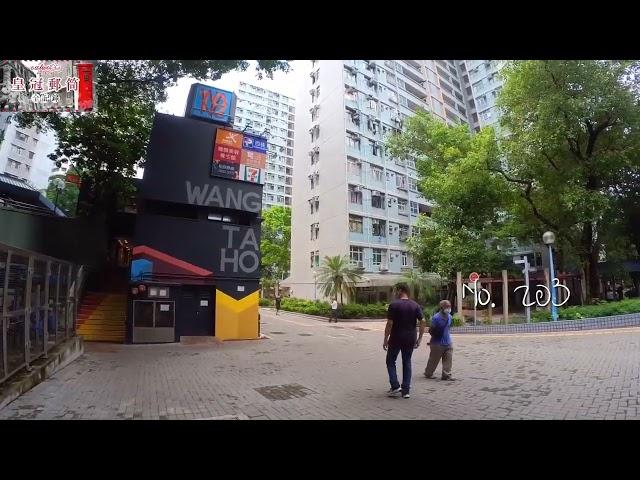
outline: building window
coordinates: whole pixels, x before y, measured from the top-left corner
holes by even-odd
[[[319,211],[319,201],[318,197],[314,197],[308,201],[310,205],[310,213],[313,214]]]
[[[408,176],[408,181],[409,189],[413,191],[417,191],[417,181],[415,178],[409,177]]]
[[[408,256],[407,252],[402,252],[402,265],[403,267],[407,267],[409,265],[408,262]]]
[[[367,107],[374,112],[377,111],[377,102],[373,99],[369,99],[367,102]]]
[[[358,267],[362,267],[363,265],[363,249],[362,247],[350,246],[350,260],[351,264]]]
[[[319,237],[319,223],[315,223],[310,226],[310,232],[311,240],[317,240]]]
[[[352,159],[348,159],[348,170],[350,174],[354,176],[361,177],[362,169],[362,165],[360,161]]]
[[[363,233],[363,218],[359,216],[351,215],[349,215],[349,231],[353,233]]]
[[[319,251],[315,251],[315,267],[319,267],[320,263],[320,258]]]
[[[350,203],[360,205],[362,205],[362,192],[360,188],[361,187],[353,186],[349,186],[349,191]]]
[[[347,136],[346,138],[348,147],[355,150],[359,150],[360,148],[360,141],[359,137],[351,136]]]
[[[16,130],[15,137],[16,139],[23,142],[26,142],[29,137],[21,132],[17,131]]]
[[[399,227],[399,240],[402,242],[406,242],[409,236],[409,226],[407,225],[400,224]]]
[[[407,201],[402,199],[398,199],[398,213],[406,215],[407,213]]]
[[[410,210],[412,215],[418,215],[418,206],[417,202],[410,201]]]
[[[11,153],[13,154],[20,155],[20,156],[24,155],[25,149],[16,145],[12,144],[11,147]]]
[[[374,266],[378,266],[382,264],[382,259],[383,253],[382,249],[373,249],[372,258],[372,262]]]
[[[384,195],[378,192],[373,192],[372,195],[371,200],[371,204],[373,208],[380,208],[380,209],[384,208]]]
[[[386,237],[386,221],[377,219],[372,219],[372,234],[373,236],[382,237]]]
[[[404,175],[396,174],[396,187],[400,189],[406,189],[407,187],[406,177]]]
[[[313,268],[315,265],[315,254],[312,250],[312,252],[310,252],[310,268]]]
[[[316,173],[309,176],[311,189],[313,189],[319,186],[319,175],[320,174]]]
[[[380,182],[384,181],[383,180],[383,169],[381,168],[372,166],[371,168],[371,172],[373,177],[375,181]]]

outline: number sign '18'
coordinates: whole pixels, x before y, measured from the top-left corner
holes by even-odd
[[[191,88],[187,104],[187,116],[194,118],[206,120],[220,124],[229,125],[233,122],[233,118],[235,114],[236,102],[236,97],[234,93],[214,87],[200,84],[194,84]]]

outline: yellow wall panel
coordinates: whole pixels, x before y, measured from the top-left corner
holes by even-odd
[[[257,291],[237,300],[219,290],[216,289],[215,336],[221,340],[242,340],[255,339],[259,338],[259,323],[258,319],[259,307],[259,292]]]

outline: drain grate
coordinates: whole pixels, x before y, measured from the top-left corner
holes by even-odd
[[[284,385],[270,386],[265,387],[255,388],[256,391],[269,400],[286,400],[296,398],[301,398],[315,392],[305,387],[298,384],[288,384]]]
[[[285,332],[276,331],[274,332],[268,332],[271,334],[285,334]]]

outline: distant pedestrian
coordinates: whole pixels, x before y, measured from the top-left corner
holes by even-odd
[[[281,307],[281,297],[278,293],[275,298],[276,315],[278,315],[278,313]]]
[[[607,282],[605,292],[605,297],[608,302],[613,301],[615,298],[614,290],[610,282]]]
[[[432,378],[437,367],[442,359],[442,380],[454,380],[451,373],[453,348],[452,341],[449,331],[450,326],[452,322],[451,311],[451,303],[447,300],[442,300],[439,304],[439,311],[432,317],[429,332],[431,336],[430,347],[430,353],[427,366],[424,373],[425,377]]]
[[[331,316],[329,320],[329,324],[333,320],[336,324],[338,321],[338,303],[336,298],[334,298],[331,304]]]
[[[384,335],[383,349],[387,351],[386,363],[391,389],[387,392],[390,397],[396,397],[402,395],[403,398],[410,398],[410,388],[412,372],[411,361],[413,350],[420,345],[426,326],[422,310],[416,302],[408,298],[409,289],[406,284],[402,283],[397,286],[398,298],[389,305],[387,315],[387,323]],[[402,353],[402,367],[403,373],[401,386],[397,378],[396,361],[399,353]],[[419,334],[416,332],[419,324]]]
[[[617,284],[617,296],[618,300],[623,300],[624,298],[624,284],[621,280],[621,282]]]

